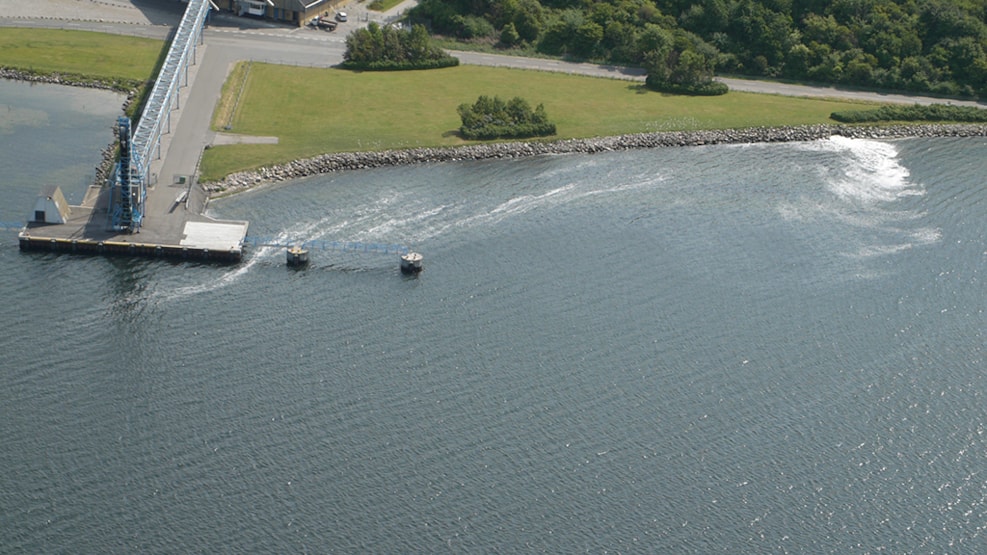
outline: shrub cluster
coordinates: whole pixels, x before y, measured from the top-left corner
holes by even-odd
[[[710,81],[706,83],[696,84],[678,84],[655,79],[650,74],[646,80],[646,87],[655,91],[673,94],[700,96],[716,96],[725,94],[729,91],[729,87],[724,83],[717,81]]]
[[[946,122],[982,123],[987,122],[987,110],[968,106],[956,106],[944,104],[916,105],[888,105],[873,110],[834,112],[830,116],[833,120],[843,123],[913,122],[929,121]]]
[[[539,104],[533,111],[530,106],[523,98],[515,97],[506,103],[498,97],[480,96],[474,105],[462,104],[457,108],[462,121],[460,132],[463,138],[471,140],[487,140],[505,138],[528,138],[554,135],[556,131],[555,123],[549,122],[543,104]]]
[[[367,27],[354,30],[346,37],[346,49],[341,67],[348,69],[363,70],[395,70],[432,69],[459,65],[459,60],[432,44],[430,37],[423,26],[415,25],[408,32],[390,26],[382,27],[372,21]]]
[[[364,71],[394,71],[435,69],[458,66],[459,64],[459,59],[454,57],[448,57],[440,59],[425,60],[414,62],[387,60],[368,62],[353,62],[345,61],[339,66],[345,69]]]

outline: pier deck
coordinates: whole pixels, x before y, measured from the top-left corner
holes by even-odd
[[[147,175],[143,220],[138,232],[113,231],[109,221],[113,187],[95,185],[90,187],[80,206],[71,206],[67,221],[62,224],[28,223],[19,236],[21,250],[47,250],[65,252],[143,256],[158,256],[233,261],[240,260],[249,222],[215,220],[204,215],[208,195],[196,182],[199,160],[211,133],[208,127],[216,92],[210,86],[194,95],[193,86],[206,50],[204,43],[191,46],[190,64],[176,77],[184,79],[184,86],[175,87],[174,98],[163,101],[162,132],[156,149],[150,148],[146,151]]]
[[[71,213],[65,224],[45,224],[29,223],[19,236],[21,248],[25,250],[50,250],[64,252],[145,256],[157,256],[234,261],[240,260],[249,223],[241,221],[217,221],[201,214],[205,204],[205,193],[196,185],[178,184],[170,185],[158,184],[148,188],[145,222],[139,233],[132,233],[110,231],[107,224],[110,188],[91,187],[82,205],[70,207]]]

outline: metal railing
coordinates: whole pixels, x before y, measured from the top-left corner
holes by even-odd
[[[210,0],[189,0],[187,9],[176,31],[162,68],[147,100],[133,137],[135,163],[142,182],[147,183],[149,162],[152,158],[152,152],[155,157],[160,157],[160,138],[170,125],[170,113],[178,104],[179,89],[188,79],[188,68],[190,64],[195,63],[196,45],[201,42],[206,17],[210,9]]]
[[[306,240],[302,238],[292,239],[280,239],[268,237],[257,237],[249,236],[244,239],[244,246],[261,247],[259,246],[286,248],[298,246],[304,249],[315,250],[335,251],[347,253],[380,254],[384,255],[397,254],[403,255],[411,251],[406,245],[350,241],[314,240]]]

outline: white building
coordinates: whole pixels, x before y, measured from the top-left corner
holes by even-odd
[[[70,215],[70,208],[59,186],[47,186],[42,191],[35,202],[33,214],[29,221],[35,223],[63,224],[66,223]]]

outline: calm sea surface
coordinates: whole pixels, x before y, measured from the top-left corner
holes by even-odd
[[[251,220],[251,236],[406,244],[425,255],[426,270],[417,279],[401,276],[396,256],[315,251],[309,269],[289,270],[279,249],[254,247],[239,266],[18,252],[16,232],[0,230],[0,552],[7,553],[536,553],[979,553],[987,546],[987,366],[985,359],[987,228],[987,143],[983,138],[877,142],[835,138],[811,143],[688,148],[409,167],[341,173],[262,188],[211,204],[215,217]],[[113,94],[0,82],[1,221],[24,221],[42,184],[60,183],[72,203],[80,201],[123,100]]]

